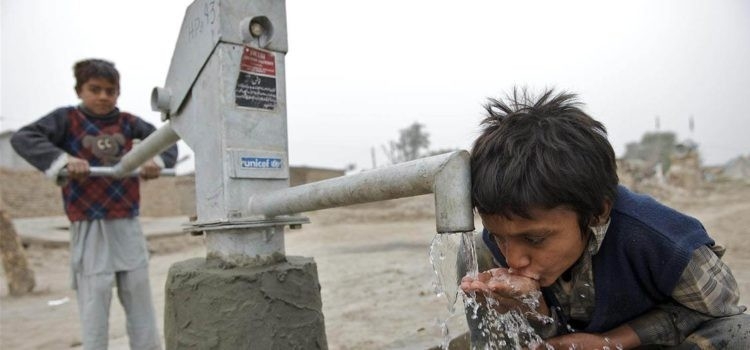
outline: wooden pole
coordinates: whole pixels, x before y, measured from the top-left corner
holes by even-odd
[[[9,215],[5,212],[4,205],[0,200],[0,255],[2,255],[2,262],[7,280],[10,295],[15,296],[20,296],[30,292],[34,289],[35,285],[34,273],[29,266],[21,241],[16,232]]]

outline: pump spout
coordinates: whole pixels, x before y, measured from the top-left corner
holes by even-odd
[[[451,153],[444,164],[434,176],[433,192],[435,196],[436,226],[438,233],[445,233],[468,232],[474,230],[474,221],[473,208],[471,200],[471,183],[469,153],[465,151]]]
[[[474,230],[474,220],[470,195],[470,184],[469,153],[463,150],[455,152],[429,157],[368,171],[358,174],[336,178],[252,196],[248,202],[250,215],[259,215],[270,217],[376,201],[434,193],[435,197],[437,233],[465,232]]]

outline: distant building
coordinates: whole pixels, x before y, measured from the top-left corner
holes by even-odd
[[[729,161],[722,169],[722,175],[727,178],[731,179],[740,180],[746,180],[750,179],[750,153],[746,156],[740,156],[736,158]]]
[[[290,166],[290,186],[297,186],[303,184],[314,182],[345,175],[346,170],[340,169],[321,168],[302,166]]]
[[[0,132],[0,167],[3,168],[15,170],[33,170],[35,169],[14,151],[10,143],[10,139],[15,131],[8,130]]]
[[[704,175],[702,170],[699,149],[699,145],[693,141],[688,139],[675,145],[674,150],[670,156],[670,168],[666,175],[668,183],[673,186],[686,189],[693,189],[697,188],[702,184]]]

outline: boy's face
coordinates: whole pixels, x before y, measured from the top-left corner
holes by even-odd
[[[105,115],[112,111],[116,106],[119,95],[119,87],[105,79],[101,78],[91,78],[85,82],[77,93],[83,104],[88,110],[97,115]]]
[[[528,219],[514,215],[509,219],[501,215],[481,215],[484,226],[494,238],[507,262],[509,267],[514,273],[534,279],[543,287],[551,285],[569,268],[577,261],[582,254],[586,246],[586,241],[581,233],[577,214],[568,208],[560,206],[552,209],[532,209],[530,212],[532,219]]]

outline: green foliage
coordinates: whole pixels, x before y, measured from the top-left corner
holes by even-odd
[[[426,131],[425,125],[418,122],[413,122],[410,126],[399,131],[399,137],[397,141],[390,141],[387,145],[383,145],[382,149],[391,164],[399,163],[414,160],[420,158],[438,155],[453,152],[458,148],[446,148],[435,150],[430,150],[429,147],[430,144],[429,135]]]
[[[399,137],[397,141],[390,141],[387,146],[383,146],[383,150],[386,156],[392,164],[409,161],[422,157],[430,146],[429,135],[425,130],[425,125],[418,122],[415,122],[407,128],[399,130]]]

